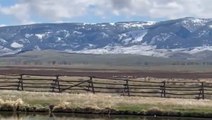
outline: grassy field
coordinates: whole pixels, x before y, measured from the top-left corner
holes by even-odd
[[[43,66],[50,67],[48,66],[55,67],[77,68],[98,69],[109,69],[132,70],[145,70],[174,71],[182,71],[186,72],[188,71],[207,72],[211,72],[212,70],[212,63],[210,59],[208,60],[197,61],[191,60],[176,59],[164,58],[155,57],[149,56],[135,55],[125,54],[126,55],[120,54],[104,54],[100,55],[90,54],[77,54],[65,53],[57,51],[49,50],[45,50],[43,51],[33,51],[17,54],[19,55],[0,57],[0,66],[14,66],[18,65],[25,66]]]
[[[14,112],[18,111],[29,112],[29,111],[34,112],[49,112],[49,106],[53,106],[53,113],[60,112],[74,112],[81,113],[116,114],[127,114],[161,116],[175,116],[198,117],[212,117],[212,100],[202,100],[186,99],[156,98],[134,97],[128,97],[120,96],[105,94],[71,94],[61,93],[63,94],[55,93],[35,93],[29,92],[7,91],[0,91],[0,110],[3,111],[14,111]]]

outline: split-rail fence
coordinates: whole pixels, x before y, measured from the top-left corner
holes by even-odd
[[[161,81],[154,80],[154,81],[144,78],[140,79],[120,78],[115,77],[107,78],[103,78],[92,76],[73,76],[51,75],[39,75],[21,74],[19,75],[0,75],[0,90],[15,90],[22,91],[45,92],[69,93],[99,93],[119,94],[125,96],[133,96],[152,97],[175,98],[187,98],[204,99],[208,99],[212,98],[212,83],[208,82],[194,81],[169,81],[165,80]]]

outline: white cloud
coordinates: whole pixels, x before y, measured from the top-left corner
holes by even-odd
[[[7,26],[4,24],[0,24],[0,28],[1,27]]]
[[[0,12],[1,14],[14,16],[19,22],[24,23],[28,23],[30,20],[30,15],[29,10],[28,12],[29,7],[28,5],[23,3],[24,4],[20,4],[18,3],[12,6],[6,7],[0,7]]]
[[[19,0],[13,5],[5,7],[0,5],[0,14],[12,16],[22,23],[28,23],[32,21],[34,17],[36,17],[50,20],[51,21],[61,21],[65,20],[84,16],[88,15],[92,16],[94,15],[98,16],[102,18],[107,18],[113,16],[122,16],[129,17],[138,16],[152,18],[165,18],[170,19],[168,18],[190,17],[208,17],[206,18],[212,17],[212,10],[211,3],[212,5],[212,0]]]
[[[212,9],[212,8],[210,5],[212,4],[212,0],[130,0],[127,2],[122,2],[122,0],[110,0],[112,5],[111,9],[113,10],[114,14],[121,15],[140,16],[144,17],[157,18],[170,18],[189,17],[187,16],[196,17],[212,17],[212,13],[210,12]],[[119,5],[117,5],[120,4],[121,2],[121,6]],[[122,4],[125,3],[127,4]],[[123,0],[125,1],[127,0]]]
[[[23,3],[28,4],[29,7],[30,5],[30,11],[31,9],[32,13],[35,13],[36,10],[36,14],[40,16],[50,18],[48,19],[60,20],[64,18],[71,18],[81,16],[85,14],[89,8],[89,6],[92,2],[93,0],[58,0],[22,0]]]

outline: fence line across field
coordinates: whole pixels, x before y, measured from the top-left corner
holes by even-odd
[[[23,91],[46,92],[56,92],[60,93],[64,92],[71,93],[77,93],[90,92],[94,94],[97,93],[106,93],[117,94],[125,96],[134,96],[153,97],[176,98],[190,98],[203,99],[207,98],[208,99],[212,98],[212,83],[207,82],[193,81],[195,82],[189,81],[165,81],[167,80],[159,81],[153,81],[147,80],[143,78],[144,80],[133,79],[127,78],[112,78],[114,77],[103,78],[92,76],[73,76],[51,75],[39,75],[22,74],[18,75],[0,75],[0,90],[14,90]]]

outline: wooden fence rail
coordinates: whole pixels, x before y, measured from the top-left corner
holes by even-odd
[[[32,75],[23,74],[19,75],[0,75],[0,90],[11,90],[26,91],[49,92],[55,92],[62,93],[60,92],[77,93],[90,92],[94,94],[97,93],[105,93],[118,94],[126,96],[139,96],[160,97],[167,98],[171,97],[176,98],[190,98],[203,99],[207,98],[208,99],[212,98],[212,83],[206,82],[191,82],[161,81],[152,81],[136,80],[123,78],[96,78],[93,76],[84,77],[80,78],[79,76],[59,76],[61,75],[50,76]]]

